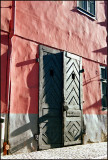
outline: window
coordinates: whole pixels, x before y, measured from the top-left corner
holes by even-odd
[[[100,76],[101,80],[101,90],[102,104],[102,110],[105,110],[107,107],[107,68],[104,66],[100,66],[101,78]]]
[[[95,15],[95,0],[90,0],[86,1],[78,1],[78,9],[84,13],[85,13],[91,17],[93,17],[94,19]]]

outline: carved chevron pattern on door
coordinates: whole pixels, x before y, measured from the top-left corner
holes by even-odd
[[[42,101],[43,103],[47,103],[47,99],[48,100],[48,104],[51,105],[56,106],[54,107],[59,108],[59,106],[62,102],[62,97],[61,99],[62,94],[63,93],[59,91],[62,90],[62,82],[61,84],[62,71],[59,65],[61,65],[62,67],[61,61],[62,63],[62,58],[61,53],[59,56],[55,54],[56,55],[52,54],[48,54],[47,58],[45,55],[43,58],[43,80],[44,78],[43,85],[43,97]],[[51,74],[50,71],[54,72],[53,73],[53,75],[49,75]],[[48,61],[47,59],[48,57]]]
[[[40,103],[39,114],[40,131],[39,140],[39,149],[47,149],[56,147],[60,147],[62,144],[62,114],[63,88],[63,53],[58,50],[53,49],[48,47],[42,46],[41,45],[40,52],[40,81],[40,93],[39,91],[40,98],[39,105]]]
[[[82,128],[81,115],[80,96],[81,92],[80,85],[81,87],[80,80],[80,73],[81,63],[81,59],[80,57],[70,53],[66,52],[64,54],[64,60],[63,58],[64,66],[64,107],[65,105],[64,112],[64,144],[65,146],[74,144],[78,144],[81,143],[81,132]]]
[[[67,62],[66,63],[66,76],[67,74],[66,79],[66,100],[67,104],[79,105],[79,92],[80,94],[79,87],[80,83],[79,78],[79,71],[80,65],[78,60],[69,58],[66,58]],[[72,74],[75,74],[75,79],[72,79]]]

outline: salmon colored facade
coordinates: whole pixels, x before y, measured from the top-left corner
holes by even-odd
[[[65,51],[75,54],[82,57],[82,65],[84,69],[83,78],[83,111],[84,121],[86,128],[86,132],[85,136],[87,140],[86,139],[84,143],[88,142],[89,140],[93,142],[102,141],[102,135],[106,136],[106,123],[107,111],[102,111],[101,92],[100,69],[100,65],[107,66],[107,19],[107,1],[96,1],[96,18],[95,20],[91,18],[77,10],[77,1],[6,1],[2,1],[1,4],[1,112],[4,117],[8,115],[9,119],[6,126],[5,131],[4,139],[9,142],[10,146],[10,154],[16,152],[29,151],[27,152],[36,150],[36,143],[33,138],[33,134],[37,134],[38,122],[37,124],[38,115],[39,83],[39,63],[35,61],[39,56],[39,44],[42,44],[46,46]],[[29,120],[31,115],[33,116],[31,121]],[[35,126],[31,123],[37,123]],[[7,128],[9,128],[9,132],[7,132]],[[93,130],[93,133],[90,131]]]

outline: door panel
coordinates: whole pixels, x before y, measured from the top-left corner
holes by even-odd
[[[39,82],[39,127],[40,131],[39,136],[39,149],[47,149],[56,147],[60,147],[62,144],[62,112],[63,92],[63,53],[59,50],[54,49],[40,45],[39,66],[39,72],[40,77]]]
[[[81,104],[81,77],[80,72],[82,63],[80,57],[67,52],[64,52],[63,61],[64,82],[64,111],[63,115],[64,119],[64,146],[75,144],[77,144],[81,143],[82,122]]]
[[[82,66],[82,62],[80,57],[69,53],[68,52],[64,52],[64,53],[59,50],[54,49],[40,45],[39,66],[39,128],[40,132],[39,135],[39,149],[47,149],[51,148],[64,146],[76,144],[80,144],[81,142],[82,123],[81,102],[81,95],[82,97],[81,90],[82,92],[81,83],[81,78],[80,71]]]

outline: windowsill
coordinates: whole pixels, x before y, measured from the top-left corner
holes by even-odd
[[[87,16],[94,20],[96,20],[96,17],[91,15],[89,14],[91,13],[86,12],[86,11],[79,7],[77,7],[77,10]]]

